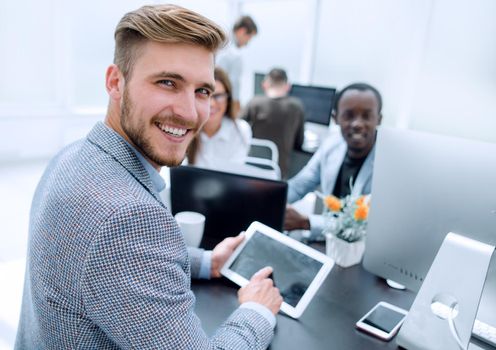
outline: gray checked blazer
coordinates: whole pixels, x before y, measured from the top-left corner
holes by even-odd
[[[265,349],[269,344],[274,332],[267,320],[251,309],[237,308],[211,339],[205,334],[194,311],[195,298],[190,288],[190,259],[177,223],[154,191],[148,174],[129,146],[114,131],[99,122],[85,139],[67,147],[51,161],[36,190],[31,210],[26,275],[22,308],[15,349]]]

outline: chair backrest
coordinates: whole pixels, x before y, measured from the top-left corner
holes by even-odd
[[[278,163],[270,159],[267,159],[255,157],[246,157],[245,164],[247,165],[256,167],[264,170],[267,171],[273,172],[273,174],[270,178],[277,179],[275,180],[280,180],[281,178],[281,172]]]
[[[260,161],[264,162],[264,159],[258,158],[248,164],[248,160],[246,163],[230,162],[224,162],[215,166],[215,170],[225,172],[243,175],[256,177],[273,180],[280,180],[280,173],[279,169],[275,169],[271,167],[263,167],[256,164],[260,164]],[[250,156],[245,159],[250,159]]]
[[[276,163],[278,163],[279,158],[278,149],[275,143],[271,140],[263,139],[252,138],[248,155],[249,157],[253,157],[265,159],[269,159]]]

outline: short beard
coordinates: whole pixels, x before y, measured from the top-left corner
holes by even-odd
[[[144,135],[145,126],[143,121],[135,127],[132,125],[133,105],[128,93],[128,89],[124,89],[121,111],[120,123],[123,130],[140,153],[150,160],[162,167],[163,166],[171,167],[180,165],[184,159],[176,160],[168,158],[163,158],[159,155],[155,153],[152,145],[149,139],[147,139]]]

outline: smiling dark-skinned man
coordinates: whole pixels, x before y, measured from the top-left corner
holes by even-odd
[[[341,131],[341,135],[330,137],[326,140],[304,168],[294,177],[288,181],[288,203],[292,203],[302,198],[308,193],[314,191],[320,186],[325,195],[331,194],[339,198],[344,197],[349,194],[355,196],[370,194],[371,188],[374,157],[374,149],[376,137],[376,128],[381,122],[382,97],[377,89],[367,83],[354,83],[343,88],[337,96],[333,113],[333,117]],[[321,234],[324,227],[324,217],[318,214],[306,216],[300,213],[289,204],[286,210],[284,230],[304,229],[311,231],[310,238],[317,239]]]

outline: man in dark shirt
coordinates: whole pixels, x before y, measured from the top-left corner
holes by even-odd
[[[332,194],[339,198],[343,198],[351,193],[351,189],[364,162],[367,157],[359,158],[352,158],[347,154],[344,159],[337,177],[335,186]]]
[[[294,97],[287,96],[290,89],[286,72],[282,69],[274,68],[269,73],[263,81],[262,86],[265,92],[265,96],[257,96],[249,102],[246,108],[242,111],[241,117],[247,120],[252,127],[253,137],[261,139],[267,139],[273,141],[277,146],[279,154],[279,165],[283,180],[287,177],[292,149],[301,149],[304,136],[304,113],[303,106],[300,100]]]
[[[382,99],[380,93],[373,87],[364,83],[356,83],[348,86],[341,90],[336,99],[333,115],[335,122],[340,126],[341,135],[334,135],[328,138],[315,154],[306,166],[293,178],[288,183],[288,202],[292,203],[321,186],[324,195],[332,194],[340,198],[350,194],[357,197],[363,194],[370,194],[371,188],[376,129],[382,119]],[[321,233],[324,226],[324,221],[322,215],[302,215],[289,205],[286,214],[284,226],[285,230],[302,229],[311,230],[311,234],[314,238]]]

